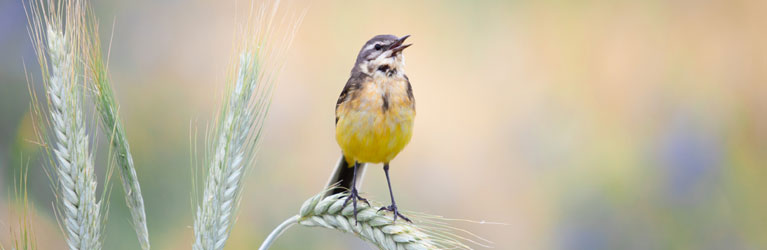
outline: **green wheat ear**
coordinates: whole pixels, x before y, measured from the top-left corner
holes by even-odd
[[[237,40],[240,41],[235,49],[236,58],[231,64],[226,85],[226,91],[218,116],[208,137],[213,139],[209,143],[206,155],[207,174],[204,181],[204,189],[197,209],[194,225],[195,240],[192,247],[196,250],[218,250],[224,247],[234,223],[243,185],[242,180],[248,168],[254,165],[255,156],[261,137],[264,121],[269,109],[276,78],[284,63],[286,54],[303,16],[288,19],[280,18],[284,22],[275,24],[274,20],[277,15],[278,3],[261,5],[257,11],[251,6],[251,13]]]
[[[467,231],[446,225],[444,218],[422,214],[417,214],[411,217],[415,223],[409,223],[402,220],[394,221],[391,212],[378,210],[382,207],[371,206],[361,202],[357,204],[357,219],[354,218],[353,207],[351,203],[344,205],[348,192],[340,193],[325,197],[326,190],[305,201],[301,207],[298,214],[290,218],[277,227],[263,242],[259,250],[267,250],[280,235],[292,225],[297,224],[309,227],[322,227],[336,230],[346,233],[350,233],[384,250],[413,249],[429,250],[440,249],[472,249],[466,242],[483,247],[489,247],[490,242]],[[329,190],[335,187],[331,186]]]
[[[140,246],[144,250],[150,249],[150,243],[143,197],[137,175],[126,133],[118,114],[119,106],[115,100],[108,71],[102,54],[100,37],[98,33],[98,21],[90,8],[89,8],[86,22],[87,26],[86,35],[88,44],[85,49],[89,75],[93,86],[94,102],[99,114],[103,130],[110,136],[110,153],[117,164],[124,193],[126,204],[130,212],[133,226],[138,238]]]
[[[90,138],[84,122],[85,77],[82,53],[85,4],[80,1],[72,0],[54,4],[53,2],[31,2],[29,10],[30,33],[43,74],[42,78],[47,92],[47,99],[46,132],[53,134],[45,140],[49,146],[45,148],[48,153],[55,178],[58,183],[54,187],[57,200],[56,210],[58,219],[64,232],[69,249],[101,249],[102,213],[102,203],[97,201],[96,189],[97,184],[90,144]]]
[[[430,236],[414,224],[404,222],[396,223],[391,214],[384,212],[378,212],[379,208],[369,206],[364,203],[358,203],[356,221],[354,217],[353,208],[349,203],[344,207],[346,192],[324,197],[320,193],[304,202],[299,212],[298,224],[311,227],[323,227],[338,230],[347,233],[353,233],[362,239],[372,243],[382,249],[442,249],[432,241]]]

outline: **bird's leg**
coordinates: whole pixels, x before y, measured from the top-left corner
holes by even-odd
[[[358,200],[365,202],[369,207],[370,205],[367,199],[366,199],[359,196],[356,186],[356,180],[357,170],[359,166],[359,163],[355,161],[353,173],[353,177],[351,190],[349,195],[344,202],[343,206],[345,207],[349,201],[350,200],[352,200],[354,219],[355,217],[355,226],[357,223],[357,200]]]
[[[390,194],[392,204],[390,206],[386,207],[381,207],[378,211],[385,210],[390,211],[392,212],[394,217],[393,219],[395,222],[398,216],[408,222],[412,222],[411,220],[399,213],[394,198],[390,182],[389,174],[388,169],[389,171],[389,165],[390,164],[386,163],[384,165],[384,169]]]

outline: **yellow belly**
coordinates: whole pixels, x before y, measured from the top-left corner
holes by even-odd
[[[355,111],[351,111],[339,119],[336,129],[336,139],[348,161],[355,161],[367,163],[388,163],[408,144],[412,136],[413,116],[405,114],[393,115],[372,114],[376,112]]]
[[[338,106],[337,112],[338,120],[336,124],[336,139],[351,166],[356,161],[362,163],[388,163],[408,144],[412,136],[415,113],[414,104],[408,97],[405,89],[396,83],[388,82],[388,88],[377,88],[374,84],[360,91],[355,99]],[[386,91],[389,97],[386,110],[382,108],[384,104],[381,97],[381,91]]]

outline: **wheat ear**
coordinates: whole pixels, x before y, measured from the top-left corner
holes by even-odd
[[[346,233],[351,233],[383,250],[420,249],[426,250],[439,249],[474,249],[465,243],[470,243],[485,247],[492,243],[468,231],[451,226],[446,223],[447,219],[437,216],[422,214],[409,215],[414,223],[403,222],[402,220],[395,222],[391,213],[387,211],[380,211],[381,207],[372,206],[361,202],[357,204],[358,218],[354,218],[353,207],[351,203],[344,205],[348,192],[325,196],[327,190],[310,198],[303,203],[298,214],[289,218],[272,231],[260,246],[259,250],[268,250],[275,240],[290,227],[295,224],[311,227],[320,227],[334,229]],[[331,186],[328,190],[332,189],[336,186]]]
[[[196,239],[193,249],[222,249],[228,236],[232,221],[233,215],[239,194],[241,178],[243,173],[244,147],[254,121],[252,112],[243,108],[243,99],[248,98],[255,86],[254,73],[249,66],[252,62],[251,57],[246,54],[241,56],[239,76],[230,100],[229,108],[224,113],[223,119],[224,123],[219,130],[215,152],[215,157],[209,169],[202,202],[198,210],[194,226]]]
[[[254,164],[254,158],[261,136],[263,124],[268,110],[275,79],[282,67],[284,56],[291,43],[301,18],[293,19],[286,33],[279,34],[273,22],[277,11],[278,3],[269,6],[263,4],[256,14],[251,13],[237,48],[238,60],[234,61],[228,84],[228,93],[225,97],[214,131],[213,149],[208,154],[212,156],[210,160],[201,203],[198,207],[194,224],[195,240],[193,248],[197,250],[212,250],[223,249],[234,222],[242,188],[242,179],[246,168]]]
[[[83,86],[82,67],[79,56],[80,29],[82,24],[82,3],[78,1],[67,1],[56,5],[51,2],[31,5],[32,14],[30,34],[35,44],[47,91],[50,116],[50,130],[54,135],[51,139],[54,172],[59,184],[56,188],[58,203],[58,215],[63,227],[69,249],[101,249],[101,206],[96,197],[96,180],[94,174],[94,165],[90,150],[89,139],[83,120]],[[47,67],[50,62],[50,71]]]
[[[98,21],[90,8],[88,14],[87,24],[89,28],[85,34],[89,45],[86,50],[89,73],[94,86],[95,105],[99,112],[104,131],[110,135],[110,151],[115,159],[118,167],[127,206],[131,214],[132,223],[142,249],[146,250],[150,249],[150,244],[143,198],[126,134],[118,115],[118,105],[114,97],[107,68],[104,63],[100,43],[100,38],[98,34]]]
[[[68,237],[68,243],[71,249],[100,249],[100,206],[96,199],[96,184],[93,160],[90,153],[89,140],[83,121],[80,86],[73,81],[72,54],[64,52],[67,46],[67,42],[61,33],[49,28],[48,33],[48,45],[53,67],[49,90],[51,105],[51,117],[56,140],[54,151],[58,164],[56,168],[60,184],[60,193],[65,226]]]
[[[355,221],[352,204],[344,205],[346,192],[324,197],[320,193],[304,202],[300,210],[298,224],[311,227],[323,227],[357,235],[362,239],[372,243],[382,249],[388,250],[405,249],[442,249],[432,241],[430,236],[414,224],[403,222],[395,223],[391,214],[386,212],[379,212],[379,207],[371,207],[364,203],[357,203],[357,220]]]

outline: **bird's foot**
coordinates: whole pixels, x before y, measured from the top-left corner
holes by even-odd
[[[365,203],[370,207],[371,206],[367,199],[363,198],[364,197],[359,196],[358,191],[354,187],[350,192],[348,196],[346,198],[344,202],[343,207],[345,207],[350,200],[352,201],[353,211],[355,222],[355,226],[357,223],[357,213],[358,215],[357,206],[357,200],[361,201]]]
[[[389,211],[393,213],[393,221],[396,221],[397,217],[401,218],[410,223],[412,223],[412,221],[411,220],[400,213],[399,214],[398,209],[396,205],[394,204],[391,205],[386,207],[382,207],[377,211],[383,211],[381,210]]]

